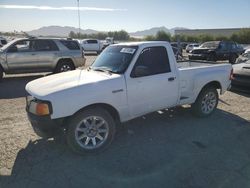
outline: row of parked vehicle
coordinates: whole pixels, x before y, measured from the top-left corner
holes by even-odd
[[[190,60],[205,60],[209,61],[228,60],[233,66],[233,72],[232,83],[233,89],[238,89],[246,91],[250,91],[250,49],[245,49],[240,45],[235,42],[229,41],[211,41],[200,44],[198,43],[189,43],[191,44],[181,43],[179,50],[177,43],[170,43],[173,49],[175,54],[182,56],[182,50],[186,51]]]
[[[178,55],[182,56],[182,49],[183,47],[188,54],[189,52],[188,56],[190,60],[203,60],[212,61],[227,60],[232,64],[236,63],[237,58],[245,51],[243,47],[235,42],[231,41],[211,41],[200,44],[196,43],[187,44],[185,45],[181,44],[179,48],[178,48],[176,43],[171,44],[173,48],[178,50]]]

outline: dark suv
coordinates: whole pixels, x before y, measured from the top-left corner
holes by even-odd
[[[223,60],[227,60],[232,64],[234,64],[238,56],[244,52],[244,51],[243,47],[236,43],[231,41],[209,41],[211,42],[206,42],[201,45],[200,47],[193,50],[192,50],[190,56],[189,54],[189,59],[192,60],[205,60],[212,61]]]
[[[47,72],[55,72],[55,73],[73,70],[78,67],[84,66],[85,62],[85,58],[82,49],[79,44],[78,41],[62,39],[28,38],[21,39],[17,39],[10,42],[0,49],[0,81],[3,76],[3,73],[11,74],[22,73]]]

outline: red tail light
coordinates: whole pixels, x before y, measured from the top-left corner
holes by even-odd
[[[233,69],[231,69],[230,78],[228,79],[233,80],[234,78],[233,73]]]

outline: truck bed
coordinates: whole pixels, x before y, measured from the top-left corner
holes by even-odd
[[[231,65],[229,63],[225,63],[221,64],[215,62],[201,61],[181,61],[176,63],[179,71],[180,87],[180,104],[189,104],[194,102],[201,88],[207,83],[211,81],[218,81],[221,83],[228,83],[224,85],[222,87],[221,93],[225,92],[229,84],[229,74],[231,69]]]
[[[177,63],[177,67],[180,69],[194,68],[203,67],[208,67],[217,65],[221,65],[215,62],[203,61],[180,61]]]

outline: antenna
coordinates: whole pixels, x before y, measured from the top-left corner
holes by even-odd
[[[80,15],[79,4],[79,0],[77,0],[78,12],[78,20],[79,24],[78,29],[79,30],[78,33],[78,38],[80,38],[80,30],[81,32],[80,23]]]

